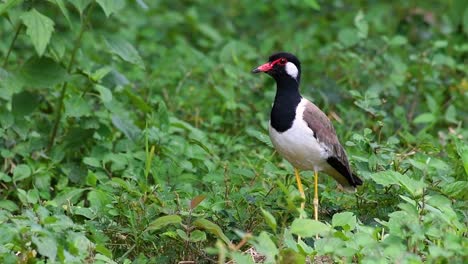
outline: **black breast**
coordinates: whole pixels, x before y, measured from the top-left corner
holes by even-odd
[[[291,128],[293,123],[295,119],[296,111],[298,105],[302,99],[300,95],[294,96],[290,94],[288,96],[284,95],[281,95],[277,92],[272,110],[270,115],[271,125],[275,130],[281,133],[286,131]]]

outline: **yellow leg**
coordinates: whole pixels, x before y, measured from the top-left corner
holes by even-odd
[[[318,193],[318,172],[314,170],[314,197],[313,201],[314,209],[314,219],[318,221],[318,208],[319,204]]]
[[[314,171],[314,197],[313,201],[314,209],[314,218],[317,222],[318,220],[318,208],[319,204],[318,193],[318,173],[315,169]],[[319,239],[318,233],[316,236],[316,239]]]
[[[303,200],[301,204],[301,212],[302,210],[303,212],[305,205],[305,196],[303,188],[300,177],[299,170],[295,168],[295,175],[298,187],[299,193],[300,191],[301,198],[303,198]],[[301,213],[301,217],[302,216],[302,212]]]

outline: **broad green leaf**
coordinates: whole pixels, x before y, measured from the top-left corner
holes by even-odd
[[[255,264],[251,255],[247,253],[237,252],[239,251],[233,251],[232,253],[231,251],[231,256],[235,263]]]
[[[64,103],[65,109],[65,116],[68,117],[77,117],[77,118],[85,116],[90,116],[92,113],[92,109],[89,103],[90,102],[83,98],[78,96],[73,96],[75,97],[70,97],[65,99]]]
[[[306,238],[309,237],[313,237],[316,235],[322,235],[327,233],[331,230],[330,227],[323,223],[315,220],[307,219],[295,219],[292,224],[291,227],[291,231],[292,233]]]
[[[7,12],[8,10],[16,5],[17,5],[23,2],[23,0],[7,0],[0,4],[0,16],[4,14],[3,13]]]
[[[31,238],[32,242],[36,245],[38,252],[43,256],[47,257],[50,261],[54,262],[55,259],[57,255],[57,242],[54,237],[50,234],[43,236],[34,236]]]
[[[11,72],[9,72],[4,69],[0,67],[0,98],[2,98],[8,101],[12,99],[11,98],[13,94],[21,92],[24,85],[23,81],[18,76],[18,74],[14,74]]]
[[[30,177],[32,172],[29,166],[25,164],[21,164],[17,166],[16,166],[13,172],[13,179],[15,182],[20,181],[29,177]]]
[[[95,82],[99,82],[113,70],[113,68],[108,66],[106,66],[101,68],[100,68],[91,74],[91,79]]]
[[[423,194],[423,190],[426,186],[426,185],[423,180],[424,179],[418,180],[416,180],[402,174],[399,180],[401,185],[414,197],[418,197],[422,195]]]
[[[193,198],[190,202],[190,209],[193,209],[199,205],[206,197],[206,195],[202,195],[204,194],[200,195],[199,195]]]
[[[152,113],[150,112],[154,109],[149,105],[136,93],[131,90],[130,89],[129,87],[125,87],[124,90],[125,95],[131,100],[133,105],[137,107],[138,109],[146,113]]]
[[[346,231],[353,230],[355,227],[357,222],[356,217],[352,212],[344,212],[342,213],[337,213],[333,215],[332,222],[332,226],[335,227],[339,227],[337,226],[343,227]]]
[[[73,26],[71,21],[70,18],[68,11],[63,0],[48,0],[55,3],[59,8],[62,13],[66,19],[71,29],[72,25]]]
[[[151,230],[158,230],[168,225],[177,225],[181,223],[182,222],[182,218],[180,216],[176,215],[167,215],[158,218],[150,223],[146,230],[150,231]]]
[[[40,96],[38,94],[27,91],[23,91],[23,92],[16,94],[13,95],[12,100],[12,113],[17,117],[24,118],[24,116],[26,116],[30,114],[36,109],[39,104],[39,100]]]
[[[18,205],[14,202],[10,200],[0,200],[0,209],[4,209],[11,212],[17,211],[19,209]]]
[[[222,240],[227,244],[231,244],[229,240],[218,225],[211,222],[211,221],[201,218],[199,218],[193,222],[193,226],[204,229],[208,231],[216,236]]]
[[[133,46],[132,44],[121,38],[118,38],[114,37],[112,38],[105,38],[105,42],[110,52],[118,56],[125,61],[129,62],[138,66],[143,69],[145,68],[144,62],[143,61],[138,52]]]
[[[104,214],[104,212],[108,210],[107,204],[108,206],[112,201],[112,197],[111,199],[110,193],[97,189],[90,191],[87,196],[88,199],[90,204],[90,208],[97,212],[99,213],[97,214]]]
[[[459,155],[465,170],[466,176],[468,176],[468,144],[464,142],[466,142],[466,141],[455,139],[455,144],[458,155]]]
[[[177,235],[185,241],[189,241],[190,240],[186,232],[180,229],[176,229],[176,231]],[[167,231],[165,234],[167,235]]]
[[[108,18],[112,13],[115,13],[121,9],[125,6],[125,1],[123,0],[96,0],[96,1],[101,7],[105,13]]]
[[[108,103],[112,101],[113,95],[112,97],[112,92],[106,87],[98,84],[94,86],[97,88],[95,89],[99,92],[100,96],[100,97],[103,103]]]
[[[101,167],[101,163],[100,162],[97,158],[93,157],[84,157],[83,159],[83,163],[93,167],[97,167],[97,168]]]
[[[266,257],[266,263],[274,263],[274,261],[279,252],[278,248],[277,247],[268,234],[264,231],[262,231],[259,236],[255,239],[255,248],[258,252]]]
[[[463,28],[465,35],[467,35],[468,37],[468,6],[466,6],[465,11],[464,9],[462,24],[463,22]],[[0,13],[1,15],[1,11]]]
[[[75,6],[75,7],[79,12],[82,17],[84,11],[88,5],[93,1],[91,0],[68,0],[71,4]]]
[[[273,215],[269,212],[261,208],[262,213],[266,222],[270,227],[272,230],[276,232],[277,225],[276,220]]]
[[[397,35],[395,36],[389,40],[388,44],[391,46],[402,46],[406,44],[407,42],[407,38],[401,35]]]
[[[458,122],[457,119],[457,112],[456,108],[452,103],[447,109],[444,116],[446,121],[456,124]]]
[[[357,14],[354,19],[354,23],[356,27],[358,30],[358,36],[361,38],[367,38],[368,32],[368,24],[365,18],[364,14],[362,10],[360,10]]]
[[[190,233],[189,241],[192,242],[198,242],[205,241],[206,239],[206,233],[202,231],[198,230],[195,230]]]
[[[257,130],[253,129],[249,127],[249,128],[246,129],[246,133],[250,136],[254,137],[255,138],[266,145],[270,147],[274,147],[273,146],[270,139],[268,135]]]
[[[112,122],[116,128],[120,130],[127,138],[134,140],[136,140],[140,133],[141,132],[139,128],[137,127],[130,121],[123,119],[116,115],[112,115]]]
[[[66,80],[68,76],[66,70],[54,61],[52,59],[43,57],[41,58],[33,57],[26,62],[20,69],[19,76],[24,83],[31,87],[40,88],[51,88],[56,85]]]
[[[447,194],[450,198],[451,197],[464,200],[468,200],[468,182],[466,181],[457,181],[444,185],[442,188],[443,193]]]
[[[401,175],[401,174],[395,171],[389,170],[385,171],[383,171],[375,173],[370,174],[370,176],[376,183],[384,186],[388,186],[393,184],[397,184],[399,183],[399,179]]]
[[[38,55],[42,56],[50,40],[52,33],[54,30],[54,22],[48,17],[42,14],[34,8],[20,16],[27,28],[26,34],[30,37]]]
[[[319,9],[320,11],[320,6],[316,0],[305,0],[304,2],[309,6],[314,9],[318,11]]]
[[[298,264],[302,264],[307,263],[305,255],[298,252],[290,248],[286,248],[286,249],[281,250],[279,254],[280,254],[280,259],[279,263]]]
[[[350,47],[355,45],[360,41],[357,30],[348,28],[342,28],[338,33],[338,40],[346,47]]]
[[[53,202],[54,202],[56,206],[62,206],[62,205],[67,203],[78,197],[80,197],[83,192],[87,190],[88,189],[80,188],[72,188],[74,189],[64,191],[62,192],[54,198]]]

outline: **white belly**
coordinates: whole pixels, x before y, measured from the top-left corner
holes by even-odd
[[[270,123],[269,130],[270,138],[276,150],[295,167],[302,170],[314,170],[321,171],[329,167],[328,163],[326,161],[328,154],[324,147],[316,139],[313,133],[302,118],[302,114],[304,109],[304,104],[301,102],[298,106],[296,112],[296,118],[291,128],[284,132],[280,133],[275,130]]]

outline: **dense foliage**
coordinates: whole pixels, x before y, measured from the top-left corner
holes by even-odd
[[[174,263],[179,261],[252,263],[253,250],[266,263],[342,262],[385,263],[461,263],[468,260],[468,128],[468,2],[463,0],[443,1],[302,1],[194,1],[56,0],[40,1],[2,0],[0,7],[0,263],[95,263]],[[296,188],[292,167],[274,152],[267,134],[268,117],[275,90],[273,81],[265,76],[252,76],[249,71],[278,49],[293,52],[303,61],[302,92],[329,114],[348,153],[354,170],[366,183],[354,194],[339,192],[333,179],[320,175],[320,221],[311,220],[313,184],[310,172],[302,172],[307,194],[306,218],[299,218],[300,195]]]

